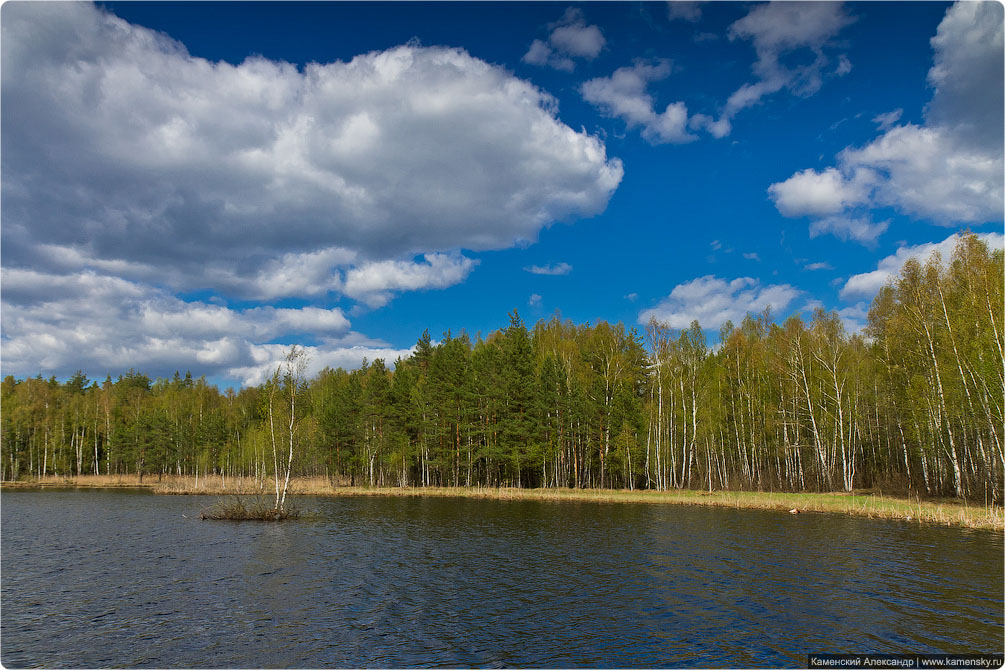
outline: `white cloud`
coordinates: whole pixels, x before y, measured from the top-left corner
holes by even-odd
[[[546,42],[539,39],[535,39],[522,59],[525,63],[542,66],[548,65],[549,61],[552,57],[552,51]],[[552,62],[552,66],[558,69],[570,71],[574,68],[574,63],[570,60],[566,59],[560,66],[557,60]]]
[[[339,290],[333,269],[346,255],[361,263],[460,249],[499,249],[533,238],[554,221],[600,213],[622,178],[621,161],[607,158],[603,143],[558,121],[554,98],[530,84],[457,48],[405,46],[361,55],[348,62],[308,65],[301,71],[290,64],[252,57],[238,66],[191,57],[179,43],[84,3],[25,3],[4,8],[2,44],[4,68],[3,239],[5,264],[56,270],[46,259],[46,250],[87,259],[89,267],[108,273],[115,264],[132,278],[162,278],[177,289],[217,288],[245,295],[315,295],[320,289]],[[320,251],[331,250],[338,259],[313,257],[312,282],[298,278],[296,262]],[[277,289],[263,285],[262,273],[276,278]]]
[[[343,310],[328,308],[340,295],[370,306],[380,306],[398,292],[442,288],[463,281],[478,262],[459,252],[505,248],[535,239],[544,226],[602,212],[624,173],[619,159],[608,159],[603,141],[561,123],[553,96],[460,49],[409,45],[360,55],[348,61],[302,67],[254,56],[237,65],[194,57],[168,36],[131,24],[89,3],[23,3],[4,6],[2,28],[3,150],[2,154],[3,366],[9,373],[65,375],[80,367],[101,374],[133,366],[155,375],[185,368],[247,382],[273,363],[282,343],[309,333],[317,360],[347,361],[399,351],[351,331]],[[265,306],[239,310],[227,308],[228,301],[276,301],[285,297],[310,303],[298,309]],[[588,42],[564,30],[557,40],[581,58],[592,54]],[[187,302],[174,296],[184,291],[209,293],[206,301]]]
[[[865,168],[882,175],[871,195],[876,206],[893,206],[908,214],[946,225],[972,224],[1001,219],[1003,196],[1001,147],[980,149],[963,145],[948,127],[921,127],[909,124],[893,128],[861,149],[847,148],[839,156],[839,164],[843,173]]]
[[[343,290],[345,294],[372,307],[382,306],[390,300],[392,291],[411,291],[435,288],[444,288],[462,282],[478,262],[465,256],[442,254],[425,254],[423,263],[399,261],[382,261],[369,263],[353,268],[346,273]]]
[[[772,2],[755,5],[747,15],[733,23],[729,30],[731,39],[748,39],[752,41],[760,60],[755,69],[773,69],[775,65],[766,61],[777,60],[780,54],[790,50],[800,48],[819,49],[841,29],[854,21],[840,2],[823,4],[814,2]]]
[[[718,329],[727,319],[737,324],[749,313],[759,314],[769,307],[776,312],[782,311],[802,292],[788,284],[762,285],[757,279],[745,277],[727,281],[710,274],[678,285],[671,291],[670,295],[654,307],[640,312],[638,323],[646,323],[654,317],[674,328],[687,328],[695,319],[706,329]]]
[[[372,306],[382,306],[392,298],[394,292],[444,288],[464,281],[479,261],[456,254],[433,253],[424,255],[425,263],[406,261],[362,261],[354,251],[338,247],[303,253],[289,253],[268,261],[254,275],[244,276],[209,263],[202,277],[218,291],[247,300],[271,300],[288,297],[317,297],[332,293],[339,293]],[[72,249],[39,245],[53,262],[53,269],[63,273],[101,270],[112,272],[125,279],[184,286],[184,278],[170,268],[162,270],[150,265],[106,262],[88,257]]]
[[[522,59],[525,63],[542,66],[548,66],[565,71],[572,71],[575,67],[574,57],[593,61],[599,54],[607,42],[597,25],[587,25],[582,10],[570,6],[559,21],[548,26],[551,30],[547,42],[535,39]]]
[[[560,51],[575,57],[590,59],[596,58],[605,44],[605,39],[597,26],[593,25],[586,26],[581,13],[571,9],[567,11],[566,20],[572,18],[572,22],[564,23],[553,30],[549,38],[550,44]]]
[[[823,69],[829,61],[824,51],[831,39],[854,20],[840,2],[770,2],[756,5],[748,14],[731,25],[728,33],[730,40],[744,39],[752,42],[758,58],[751,69],[758,78],[753,82],[744,84],[729,97],[718,121],[714,123],[707,117],[696,121],[696,127],[707,127],[717,138],[729,133],[730,122],[739,111],[759,103],[762,98],[785,89],[797,96],[808,96],[817,92],[822,85]],[[814,57],[810,63],[789,67],[782,62],[789,53],[808,49]],[[840,76],[851,70],[851,63],[842,55],[835,73]]]
[[[334,268],[347,266],[355,262],[356,254],[350,250],[338,247],[300,253],[288,253],[267,261],[264,268],[251,277],[243,277],[234,273],[229,277],[219,274],[212,278],[213,285],[222,287],[236,294],[250,298],[267,300],[282,297],[323,295],[330,291],[339,291],[342,287],[340,275]]]
[[[815,220],[811,222],[809,232],[811,239],[824,234],[831,234],[843,240],[853,240],[871,248],[875,246],[878,237],[888,228],[890,221],[886,220],[879,222],[875,222],[866,217],[842,216],[838,215]]]
[[[798,172],[785,181],[771,185],[768,190],[778,209],[784,216],[822,216],[836,214],[847,208],[859,205],[868,200],[870,184],[874,181],[874,176],[869,170],[858,170],[852,179],[846,179],[836,168],[828,168],[821,172],[809,169]]]
[[[715,120],[712,116],[701,113],[698,113],[693,115],[689,121],[689,127],[694,130],[704,130],[710,133],[714,138],[719,139],[730,134],[732,127],[730,120],[725,118]]]
[[[827,231],[862,241],[875,240],[878,224],[870,223],[867,209],[890,206],[908,215],[946,226],[969,225],[1002,220],[1005,197],[1002,148],[1003,36],[1002,5],[990,2],[965,2],[950,6],[932,42],[935,53],[928,80],[936,89],[926,110],[924,125],[898,124],[901,109],[875,117],[883,134],[861,147],[849,147],[837,154],[837,167],[829,167],[820,172],[810,169],[798,172],[787,180],[768,188],[780,212],[787,216],[829,216],[834,218],[811,223],[811,231],[819,233]],[[854,226],[834,224],[854,221]],[[817,186],[804,192],[803,186]]]
[[[404,359],[414,353],[414,348],[404,349],[358,345],[342,346],[329,344],[320,346],[308,346],[304,347],[309,359],[306,375],[315,376],[326,367],[334,369],[339,368],[350,370],[360,367],[365,359],[370,362],[382,358],[390,368],[398,358]],[[238,379],[243,386],[257,385],[265,382],[278,367],[283,363],[288,347],[284,345],[268,344],[252,346],[249,350],[251,362],[246,366],[233,368],[229,372],[232,378]]]
[[[758,104],[764,97],[786,90],[795,95],[805,97],[815,94],[822,85],[825,67],[830,62],[824,50],[839,32],[854,21],[840,2],[804,2],[794,1],[756,4],[749,13],[731,25],[728,34],[730,40],[750,40],[758,56],[752,67],[756,80],[743,84],[729,96],[717,119],[710,115],[702,113],[694,114],[687,124],[693,130],[704,130],[717,139],[731,134],[733,120],[740,111]],[[811,62],[789,67],[785,62],[789,54],[809,51],[813,58]],[[852,70],[851,62],[841,53],[833,72],[835,76],[843,76]]]
[[[634,67],[618,69],[611,77],[590,80],[581,87],[583,97],[607,115],[622,118],[630,127],[641,126],[645,138],[652,143],[681,143],[698,139],[687,130],[704,130],[717,139],[731,134],[733,118],[742,110],[757,104],[766,96],[785,90],[797,96],[811,96],[822,86],[824,68],[829,62],[824,49],[842,29],[854,21],[840,2],[793,2],[759,3],[745,16],[732,24],[728,32],[730,40],[750,40],[758,56],[751,69],[758,79],[744,84],[729,96],[717,119],[710,114],[696,113],[689,118],[685,102],[672,102],[660,113],[647,89],[649,82],[665,79],[670,73],[669,60],[636,61]],[[702,12],[696,3],[671,1],[668,6],[668,18],[696,21]],[[784,61],[790,54],[806,50],[813,55],[813,62],[789,67]],[[842,76],[851,71],[851,62],[842,53],[833,75]],[[539,45],[533,45],[528,55],[538,59],[545,56]]]
[[[702,13],[701,6],[702,2],[686,0],[668,0],[668,17],[670,21],[678,20],[682,20],[693,23],[700,20]]]
[[[748,260],[753,260],[759,262],[761,260],[756,252],[751,252],[747,253],[742,253],[743,257]]]
[[[847,332],[851,334],[860,333],[864,330],[867,322],[870,305],[868,301],[861,301],[851,306],[838,310],[838,314],[842,321]]]
[[[562,262],[555,264],[549,264],[542,266],[532,265],[534,266],[525,267],[524,270],[533,274],[544,275],[550,275],[554,276],[561,275],[567,275],[572,271],[573,267],[568,262]]]
[[[187,369],[244,383],[257,383],[282,356],[283,344],[274,343],[306,332],[321,343],[310,347],[317,363],[338,358],[344,366],[365,356],[392,358],[408,354],[350,331],[350,322],[340,309],[257,307],[239,310],[202,301],[186,302],[161,289],[87,271],[71,275],[57,275],[31,270],[4,267],[0,273],[4,298],[3,373],[25,375],[40,373],[67,376],[79,368],[96,378],[136,368],[148,374],[164,376]],[[263,363],[262,351],[271,351],[276,355]]]
[[[535,307],[540,305],[542,300],[542,296],[535,293],[530,296],[528,301],[528,305]]]
[[[815,298],[811,298],[801,307],[799,311],[804,314],[811,314],[818,309],[822,309],[824,306],[823,302]]]
[[[835,75],[842,77],[851,72],[852,68],[852,64],[845,54],[841,54],[839,57],[839,62],[837,67],[835,70]]]
[[[830,270],[835,269],[827,262],[812,262],[814,263],[809,263],[804,266],[804,269],[809,271],[824,270]]]
[[[890,112],[879,114],[871,120],[879,125],[879,130],[884,131],[888,130],[896,124],[900,119],[903,113],[902,108],[898,108]]]
[[[1002,119],[1005,96],[1003,81],[1003,6],[997,2],[958,2],[948,10],[931,42],[934,52],[933,66],[928,73],[928,81],[936,90],[925,112],[927,124],[952,128],[952,133],[961,143],[976,148],[994,148],[1001,154],[1003,126]]]
[[[865,298],[870,299],[889,281],[897,276],[906,262],[913,258],[924,264],[935,252],[939,253],[944,261],[949,261],[961,236],[954,233],[941,242],[902,246],[893,254],[880,260],[875,270],[851,276],[840,291],[840,297],[845,300]],[[993,249],[1005,248],[1005,235],[998,233],[984,233],[976,236]]]
[[[609,77],[592,79],[583,83],[580,89],[583,98],[609,116],[623,119],[629,128],[641,126],[643,137],[652,144],[689,142],[698,138],[687,131],[688,121],[687,109],[683,102],[669,103],[661,114],[655,110],[655,103],[647,89],[650,82],[663,80],[671,74],[671,62],[665,59],[638,60],[630,67],[619,68]]]
[[[633,292],[624,296],[624,298],[628,300],[630,302],[635,302],[638,298],[638,294],[634,292]]]

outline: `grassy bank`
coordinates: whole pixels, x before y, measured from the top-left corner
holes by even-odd
[[[644,491],[577,489],[537,489],[454,487],[406,488],[390,487],[377,488],[333,486],[325,478],[296,478],[290,481],[290,493],[295,494],[330,496],[406,496],[461,497],[513,500],[579,501],[698,505],[787,511],[796,509],[801,513],[840,513],[868,517],[932,523],[972,528],[1005,530],[1005,513],[1001,507],[976,506],[948,500],[931,501],[901,498],[867,492],[843,493],[801,493],[726,491]],[[161,494],[268,494],[274,491],[274,482],[267,480],[214,476],[200,478],[169,476],[161,478],[146,476],[141,484],[136,476],[88,475],[68,478],[48,477],[42,480],[1,484],[4,488],[68,486],[89,487],[144,487]]]

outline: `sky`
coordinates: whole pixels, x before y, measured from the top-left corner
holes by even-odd
[[[822,308],[839,312],[849,333],[863,329],[870,300],[910,257],[949,256],[959,233],[969,229],[1000,249],[1003,237],[1003,6],[997,2],[539,3],[8,2],[2,6],[2,153],[0,217],[0,367],[3,375],[67,377],[79,369],[95,380],[134,369],[154,377],[189,371],[227,388],[261,383],[295,343],[311,353],[310,371],[407,356],[422,332],[482,335],[506,326],[514,308],[529,325],[557,314],[576,323],[621,322],[642,332],[651,317],[680,329],[698,319],[713,344],[721,325],[770,308],[776,320]]]

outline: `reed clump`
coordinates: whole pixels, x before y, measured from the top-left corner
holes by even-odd
[[[259,497],[249,498],[238,496],[234,496],[219,501],[214,505],[203,510],[200,514],[200,520],[263,521],[279,521],[300,519],[301,511],[293,506],[286,506],[282,509],[278,508]]]

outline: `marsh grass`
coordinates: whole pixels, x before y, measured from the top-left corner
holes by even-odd
[[[784,511],[795,510],[801,513],[840,513],[863,517],[932,523],[978,529],[1005,530],[1005,511],[999,506],[971,506],[951,500],[931,501],[893,497],[872,492],[854,493],[797,493],[742,491],[698,491],[694,490],[648,491],[578,489],[455,488],[390,488],[338,487],[334,495],[350,496],[356,495],[419,496],[444,497],[455,496],[512,500],[590,501],[597,502],[696,505]]]
[[[164,477],[162,481],[153,480],[152,485],[153,492],[159,494],[182,495],[267,495],[273,490],[269,488],[272,484],[271,480],[258,479],[251,477],[226,477],[218,475],[196,477],[192,476],[172,476]]]
[[[324,477],[291,478],[290,495],[339,496],[408,496],[481,498],[507,500],[590,501],[598,502],[696,505],[788,511],[794,509],[802,513],[839,513],[872,518],[892,519],[980,529],[1005,530],[1005,512],[1001,506],[972,505],[949,499],[938,500],[898,497],[876,491],[857,491],[850,493],[796,493],[741,491],[700,491],[694,490],[644,491],[580,489],[529,489],[482,487],[354,487],[333,485]],[[44,479],[2,484],[3,488],[49,486],[106,487],[145,487],[158,494],[249,496],[259,496],[267,501],[274,492],[274,484],[271,480],[246,477],[200,476],[197,483],[195,476],[146,476],[141,485],[136,476],[85,475],[78,477],[48,477]]]
[[[290,505],[281,510],[275,508],[274,504],[260,496],[242,496],[237,495],[226,497],[200,513],[200,519],[205,520],[258,521],[278,521],[299,519],[303,513],[296,506]]]
[[[224,477],[220,475],[202,476],[196,481],[195,476],[176,476],[164,477],[162,482],[151,482],[153,493],[175,495],[204,495],[208,494],[229,495],[258,495],[267,496],[274,495],[274,480],[268,478],[262,479],[251,477]],[[333,495],[336,489],[323,477],[290,478],[289,495]]]
[[[149,488],[155,480],[146,475],[142,485],[136,475],[88,475],[64,477],[64,476],[49,475],[25,480],[2,482],[2,488],[39,488],[62,487],[113,488]]]

